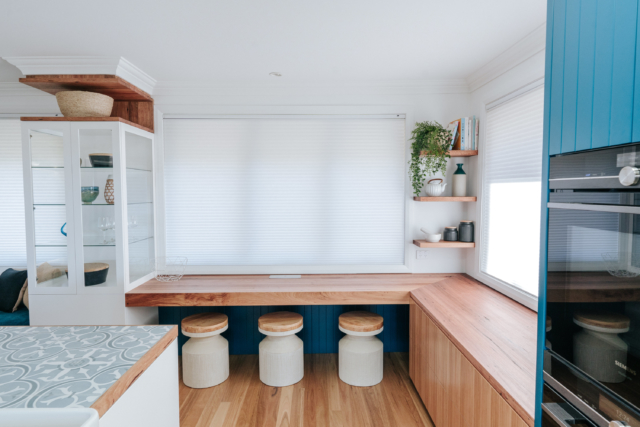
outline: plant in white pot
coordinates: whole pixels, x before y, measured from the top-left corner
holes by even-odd
[[[448,153],[451,147],[452,139],[452,133],[437,122],[432,122],[427,121],[417,123],[412,133],[411,157],[409,174],[411,179],[415,196],[419,196],[427,176],[432,176],[440,172],[444,175],[446,173],[447,161],[450,157]],[[428,184],[427,191],[432,194],[437,195],[443,193],[445,184],[441,182],[437,185],[434,181],[434,184]],[[434,186],[432,193],[429,186]]]

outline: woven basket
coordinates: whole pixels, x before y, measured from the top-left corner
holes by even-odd
[[[97,93],[82,91],[62,91],[55,94],[60,109],[64,117],[110,117],[114,100],[109,96]]]

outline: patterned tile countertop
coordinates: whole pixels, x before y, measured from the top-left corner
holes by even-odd
[[[0,327],[0,408],[40,408],[89,407],[170,330],[173,326],[70,326],[66,327]]]

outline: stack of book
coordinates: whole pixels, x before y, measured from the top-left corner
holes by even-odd
[[[478,150],[479,136],[479,120],[474,116],[472,117],[464,117],[450,122],[446,129],[451,130],[453,137],[451,150]]]

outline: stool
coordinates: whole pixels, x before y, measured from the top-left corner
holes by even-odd
[[[228,318],[225,314],[217,313],[201,313],[184,318],[181,323],[182,333],[190,338],[182,347],[183,380],[185,385],[192,388],[208,388],[224,382],[229,377],[229,352],[228,341],[220,334],[228,329]]]
[[[629,331],[630,326],[630,318],[619,313],[581,311],[574,313],[573,322],[584,329],[575,334],[573,338],[574,364],[600,382],[613,383],[619,383],[624,381],[627,373],[618,364],[626,366],[627,362],[628,344],[617,335]]]
[[[339,316],[339,329],[346,334],[339,342],[339,378],[348,385],[365,387],[375,385],[381,382],[383,377],[383,342],[374,336],[383,331],[383,317],[374,313],[362,311],[344,313]]]
[[[259,326],[259,332],[267,336],[259,345],[259,364],[260,380],[268,386],[279,387],[289,386],[300,381],[304,375],[304,364],[303,341],[295,334],[303,329],[303,319],[300,314],[289,312],[276,312],[262,315],[258,320]]]

